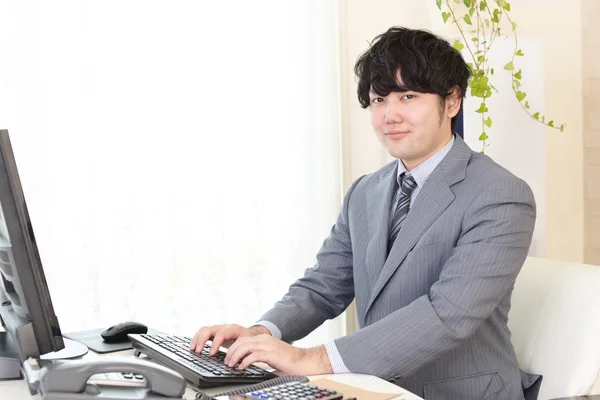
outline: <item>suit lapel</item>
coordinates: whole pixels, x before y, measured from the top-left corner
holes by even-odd
[[[390,208],[393,197],[397,172],[397,160],[394,164],[389,166],[389,170],[383,174],[381,178],[368,193],[366,202],[368,215],[368,229],[369,239],[367,247],[366,261],[367,265],[367,274],[369,282],[369,288],[372,289],[376,282],[380,274],[386,259],[389,228]]]
[[[471,151],[461,138],[457,136],[453,147],[428,178],[425,184],[420,190],[417,199],[405,219],[400,232],[382,268],[370,297],[367,307],[367,312],[391,277],[399,267],[409,252],[428,229],[432,225],[454,200],[455,196],[451,189],[452,185],[464,179],[466,175],[466,168],[471,155]],[[384,258],[386,251],[384,247],[381,251]],[[389,220],[389,199],[387,203],[388,217]],[[387,242],[387,225],[385,225],[386,231],[386,244]]]

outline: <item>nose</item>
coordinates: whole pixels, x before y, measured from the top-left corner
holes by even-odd
[[[399,123],[403,121],[402,113],[401,104],[397,101],[393,99],[389,99],[386,105],[385,114],[385,122],[390,124]]]

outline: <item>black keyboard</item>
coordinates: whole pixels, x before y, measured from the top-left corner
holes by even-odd
[[[224,362],[225,353],[219,350],[213,357],[209,356],[210,344],[206,344],[201,354],[197,354],[189,350],[191,342],[190,338],[186,337],[166,335],[130,334],[129,337],[134,348],[179,373],[197,387],[203,388],[233,384],[252,384],[275,378],[275,375],[261,368],[252,365],[243,370],[228,367]]]

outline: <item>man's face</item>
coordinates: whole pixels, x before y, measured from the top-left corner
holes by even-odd
[[[379,139],[393,157],[401,159],[408,170],[412,169],[444,147],[451,138],[451,118],[457,114],[460,107],[460,101],[456,92],[450,95],[442,106],[439,96],[434,94],[409,91],[407,92],[391,92],[386,96],[380,96],[374,93],[370,93],[370,99],[371,121]],[[402,85],[401,79],[398,73],[398,83]]]

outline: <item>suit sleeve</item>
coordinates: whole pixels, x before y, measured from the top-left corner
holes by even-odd
[[[334,340],[346,366],[353,372],[374,374],[385,379],[400,376],[406,376],[460,345],[472,335],[491,314],[512,290],[516,278],[526,258],[531,241],[535,222],[535,202],[529,186],[521,180],[512,177],[496,180],[480,193],[474,195],[474,199],[467,209],[462,222],[462,233],[451,255],[442,268],[438,281],[432,285],[430,292],[375,323],[356,332]]]
[[[317,261],[314,267],[306,270],[304,276],[291,285],[286,295],[269,311],[259,318],[274,324],[280,331],[282,340],[289,342],[301,339],[318,327],[326,320],[335,318],[345,310],[354,298],[352,245],[348,223],[348,210],[353,191],[364,176],[355,181],[345,196],[342,209],[335,223],[317,255]]]

